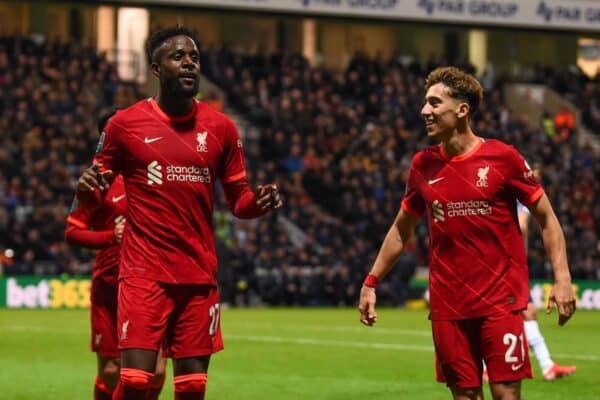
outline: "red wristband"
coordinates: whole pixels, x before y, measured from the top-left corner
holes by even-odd
[[[374,288],[377,286],[378,282],[378,278],[375,276],[371,274],[368,274],[363,283],[363,285],[370,288]]]

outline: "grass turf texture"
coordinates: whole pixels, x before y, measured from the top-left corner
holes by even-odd
[[[364,399],[449,399],[450,395],[444,385],[435,383],[434,378],[432,342],[426,312],[397,309],[380,309],[377,327],[367,328],[359,324],[357,311],[348,309],[226,309],[221,312],[226,349],[213,357],[210,368],[207,399],[283,400],[304,399],[331,400]],[[0,311],[0,346],[2,357],[0,372],[0,399],[12,400],[92,399],[92,386],[95,375],[95,357],[89,350],[89,317],[87,311],[75,310],[4,310]],[[555,382],[544,382],[534,357],[535,379],[523,382],[523,393],[526,400],[577,399],[600,399],[600,312],[578,312],[565,328],[556,326],[556,315],[539,315],[540,325],[555,361],[564,364],[574,363],[579,367],[575,375]],[[171,373],[169,366],[169,377],[160,399],[173,399]],[[486,398],[491,398],[486,390]]]

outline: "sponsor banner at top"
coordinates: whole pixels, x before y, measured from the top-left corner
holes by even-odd
[[[527,28],[560,29],[600,31],[600,2],[588,0],[123,0],[122,3],[140,4],[157,3],[173,5],[203,6],[289,13],[343,16],[434,21],[467,24],[505,26],[518,26]]]

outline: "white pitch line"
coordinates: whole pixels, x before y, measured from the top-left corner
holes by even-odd
[[[357,326],[340,326],[318,325],[286,324],[242,323],[241,327],[263,328],[279,330],[308,331],[318,331],[329,332],[333,331],[340,332],[344,332],[363,333],[368,331],[371,334],[398,335],[402,335],[424,337],[431,337],[431,330],[404,329],[400,329],[376,327],[370,327],[372,328]]]
[[[400,350],[424,352],[433,352],[433,346],[422,346],[418,345],[351,341],[309,339],[307,338],[299,339],[284,337],[259,335],[243,335],[227,334],[226,331],[224,335],[226,340],[232,340],[267,343],[282,343],[304,345],[310,345],[327,346],[349,348],[364,348],[390,350]],[[82,330],[71,328],[52,328],[41,326],[8,325],[1,328],[1,332],[29,332],[33,333],[44,332],[58,333],[79,334]],[[553,356],[567,360],[600,361],[600,355],[592,354],[580,354],[554,353]],[[393,329],[388,329],[388,331],[398,331]],[[347,328],[339,328],[345,330]],[[414,332],[420,332],[415,330]]]
[[[422,351],[433,352],[433,346],[423,346],[385,343],[352,341],[326,340],[303,338],[292,338],[272,336],[236,335],[231,335],[225,334],[225,340],[231,339],[235,340],[268,343],[284,343],[304,345],[314,345],[353,348],[368,348],[375,349],[398,350]]]
[[[282,343],[287,344],[310,345],[326,346],[350,348],[363,348],[389,350],[401,350],[406,351],[429,352],[433,353],[433,346],[426,346],[403,344],[384,343],[372,342],[346,341],[311,339],[305,338],[301,339],[273,336],[238,335],[225,333],[225,340],[233,340],[266,343]],[[600,361],[600,355],[593,355],[556,353],[555,356],[566,359],[570,359],[590,361]]]
[[[589,355],[581,354],[577,355],[562,353],[553,353],[552,356],[558,357],[565,360],[572,359],[591,361],[600,361],[600,356],[598,355],[592,355],[594,354]]]

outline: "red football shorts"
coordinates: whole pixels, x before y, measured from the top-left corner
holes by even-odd
[[[107,283],[99,279],[93,279],[91,289],[91,307],[90,311],[91,319],[91,350],[104,357],[119,357],[118,341],[117,334],[117,292],[118,290],[116,282],[112,284]]]
[[[166,355],[175,358],[183,358],[209,355],[224,349],[220,326],[219,293],[217,287],[206,285],[187,285],[166,284],[141,278],[130,277],[120,280],[118,300],[118,323],[119,349],[144,349],[157,351],[162,347]]]
[[[482,386],[483,359],[487,366],[490,383],[509,381],[515,381],[533,377],[529,356],[527,341],[524,330],[524,321],[520,311],[515,312],[465,320],[443,321],[432,321],[432,327],[436,356],[436,365],[437,381],[446,382],[449,387],[470,388]]]

